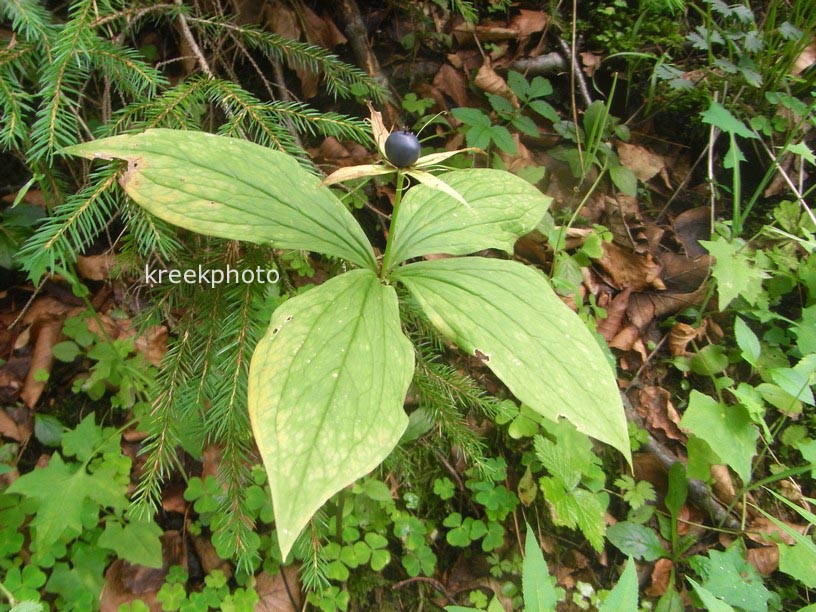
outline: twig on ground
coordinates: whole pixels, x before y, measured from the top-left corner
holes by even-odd
[[[550,74],[554,74],[566,70],[568,63],[562,54],[557,52],[553,52],[531,58],[525,58],[514,61],[510,67],[511,69],[529,76],[536,76]]]
[[[343,30],[347,37],[357,62],[371,77],[387,91],[391,91],[390,82],[388,78],[383,72],[377,59],[371,48],[368,38],[368,32],[357,4],[355,0],[338,0],[336,13],[342,24]],[[397,112],[387,100],[385,110],[390,123],[395,124],[397,119]]]

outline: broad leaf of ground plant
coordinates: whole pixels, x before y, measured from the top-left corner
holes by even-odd
[[[525,612],[545,612],[556,609],[556,605],[561,598],[554,587],[554,579],[550,576],[547,565],[542,552],[532,528],[528,523],[525,541],[525,555],[522,572],[522,583]]]
[[[162,129],[152,129],[140,134],[116,136],[66,148],[64,152],[89,158],[127,159],[128,167],[121,180],[122,186],[131,198],[150,212],[170,223],[202,234],[271,245],[277,248],[308,250],[342,258],[373,270],[376,266],[372,249],[360,226],[339,200],[327,188],[319,186],[320,179],[303,169],[292,156],[247,141],[199,132]]]
[[[618,448],[631,463],[627,425],[614,374],[596,341],[578,316],[559,300],[541,273],[516,262],[476,257],[465,257],[411,263],[394,271],[393,277],[406,285],[434,325],[469,354],[480,357],[522,402],[553,421],[565,416],[582,432]]]
[[[410,258],[436,253],[463,255],[489,248],[495,248],[511,253],[517,239],[533,230],[544,215],[551,200],[528,182],[507,172],[486,169],[449,171],[436,177],[449,185],[461,195],[468,204],[463,204],[441,191],[420,184],[409,190],[401,203],[392,238],[394,242],[389,261],[383,263],[386,269]]]
[[[54,453],[46,467],[34,470],[14,481],[8,489],[6,493],[15,493],[39,499],[40,503],[36,516],[32,522],[35,529],[35,541],[39,552],[46,553],[68,528],[77,533],[82,533],[82,516],[85,499],[90,499],[96,502],[99,506],[121,508],[127,505],[124,484],[120,482],[108,471],[101,469],[90,475],[82,465],[64,463],[59,454]]]
[[[413,372],[413,348],[401,331],[396,293],[367,270],[355,270],[339,276],[284,303],[274,313],[269,330],[256,349],[250,368],[248,402],[254,435],[268,473],[280,546],[284,559],[313,513],[332,495],[379,465],[395,446],[409,423],[402,406]]]
[[[624,570],[617,584],[612,590],[599,608],[599,612],[634,612],[638,610],[638,580],[636,568],[633,559],[630,557],[627,562]]]

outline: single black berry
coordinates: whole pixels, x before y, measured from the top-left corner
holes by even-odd
[[[385,145],[385,152],[388,159],[394,166],[401,168],[408,167],[414,164],[420,156],[421,146],[419,141],[413,133],[407,130],[400,130],[391,133],[386,140]]]

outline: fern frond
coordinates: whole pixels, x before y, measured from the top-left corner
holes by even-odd
[[[466,0],[452,0],[452,5],[455,11],[466,21],[470,23],[476,23],[478,20],[478,12],[473,2]]]
[[[21,42],[17,42],[14,46],[10,46],[0,50],[0,68],[7,66],[11,64],[18,63],[18,70],[26,65],[25,60],[30,59],[26,56],[32,55],[36,48],[33,44]],[[31,63],[29,60],[28,64],[30,67]]]
[[[427,360],[418,351],[414,383],[420,398],[420,405],[438,426],[441,433],[448,441],[452,447],[457,447],[470,464],[478,465],[484,462],[485,442],[468,425],[461,411],[461,397],[474,398],[468,391],[469,383],[450,366]]]
[[[26,119],[32,110],[32,99],[22,86],[18,76],[13,69],[14,65],[0,63],[0,107],[2,111],[0,118],[0,149],[6,149],[23,148],[28,138],[28,127]]]
[[[161,498],[161,486],[167,479],[172,468],[178,460],[179,433],[177,429],[179,417],[176,407],[183,389],[188,385],[190,374],[187,365],[191,359],[191,335],[189,329],[176,340],[171,342],[162,360],[162,366],[156,381],[158,392],[152,404],[150,413],[141,419],[141,428],[148,432],[149,436],[142,447],[141,454],[146,456],[141,477],[133,499],[134,506],[139,512],[148,513],[155,511]]]
[[[104,75],[109,78],[113,86],[123,94],[136,98],[152,98],[156,93],[158,88],[167,85],[167,80],[161,73],[143,61],[138,52],[133,49],[119,46],[97,36],[91,55],[93,65]]]
[[[119,205],[119,194],[116,189],[118,166],[109,166],[92,174],[89,185],[56,207],[51,215],[20,250],[19,257],[30,276],[36,284],[48,269],[53,269],[57,262],[73,262],[107,225],[113,212]]]
[[[62,147],[76,143],[79,139],[79,102],[81,90],[89,76],[89,51],[92,47],[95,37],[89,25],[94,17],[94,1],[82,0],[73,6],[70,20],[57,32],[51,52],[51,60],[42,68],[40,79],[42,84],[41,101],[31,133],[32,146],[28,153],[31,161],[51,161],[55,152]]]
[[[257,555],[258,542],[253,520],[246,504],[246,488],[251,479],[250,468],[253,463],[254,446],[246,402],[249,367],[253,351],[269,321],[258,313],[267,288],[257,283],[224,286],[216,314],[201,352],[209,355],[200,372],[204,384],[200,386],[207,407],[202,423],[208,441],[221,449],[218,476],[226,494],[220,512],[222,519],[214,526],[220,551],[237,557],[242,565],[251,567]],[[226,262],[237,268],[252,269],[268,261],[263,248],[249,247],[245,257],[238,260],[228,256]]]
[[[146,258],[157,253],[164,261],[177,261],[183,247],[176,236],[176,229],[164,221],[150,214],[142,207],[135,204],[128,199],[123,209],[124,220],[128,231],[123,239],[122,248],[125,258],[132,251],[141,258]]]
[[[209,79],[203,76],[199,76],[179,85],[148,101],[132,103],[114,114],[113,118],[104,129],[102,135],[110,135],[122,133],[127,131],[161,127],[181,129],[195,129],[200,127],[201,111],[202,105],[206,103],[208,98]]]
[[[91,25],[95,29],[107,24],[121,24],[121,31],[126,31],[133,28],[144,20],[150,22],[157,22],[164,19],[177,17],[180,14],[189,14],[190,10],[189,7],[172,3],[157,3],[150,6],[142,6],[126,7],[120,10],[97,17]]]
[[[13,30],[21,35],[27,41],[43,44],[47,43],[49,37],[52,32],[53,27],[50,14],[38,0],[4,0],[0,5],[0,18],[11,20]]]
[[[220,33],[229,33],[250,48],[258,50],[271,60],[283,60],[294,70],[302,69],[317,74],[323,74],[329,94],[346,98],[351,96],[356,88],[359,94],[364,95],[376,101],[382,100],[386,95],[384,88],[362,70],[340,60],[337,56],[318,46],[294,40],[250,26],[236,24],[229,20],[213,17],[206,18],[190,17],[188,21],[198,27],[209,36],[215,36]]]
[[[208,83],[209,94],[212,101],[226,108],[230,117],[219,129],[219,134],[237,137],[243,136],[259,144],[292,154],[301,159],[306,159],[306,153],[298,147],[291,135],[276,119],[270,115],[266,107],[253,95],[233,83],[219,79],[211,79]]]
[[[276,101],[267,104],[271,112],[282,119],[287,118],[291,120],[298,132],[314,136],[319,135],[326,137],[332,136],[338,139],[354,141],[364,145],[373,146],[370,125],[364,121],[350,116],[332,112],[321,112],[304,103]]]

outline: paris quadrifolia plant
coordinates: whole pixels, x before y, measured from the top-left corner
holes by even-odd
[[[597,342],[577,315],[560,301],[541,272],[515,261],[494,257],[462,256],[492,248],[511,254],[516,240],[536,227],[551,201],[535,187],[510,173],[490,169],[440,170],[435,176],[429,172],[453,152],[420,156],[410,134],[401,133],[386,146],[388,136],[379,113],[372,112],[373,134],[384,163],[340,170],[322,183],[291,156],[239,139],[192,131],[153,129],[68,147],[65,152],[90,158],[126,160],[119,182],[133,200],[155,216],[193,232],[287,249],[308,250],[347,261],[349,270],[282,303],[272,315],[267,332],[254,351],[249,375],[248,404],[253,433],[269,477],[279,543],[284,559],[310,518],[331,496],[378,466],[396,446],[409,422],[403,406],[413,376],[415,351],[401,327],[396,284],[403,285],[431,322],[445,336],[489,367],[519,401],[553,421],[565,416],[579,430],[618,449],[631,463],[627,426],[614,375]],[[378,257],[362,228],[326,183],[389,172],[395,175],[396,195],[385,254]],[[417,181],[409,189],[406,175]],[[424,258],[437,253],[450,257]]]

